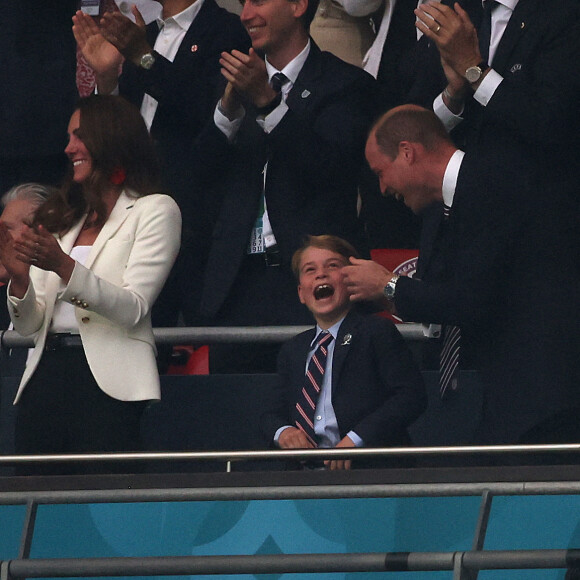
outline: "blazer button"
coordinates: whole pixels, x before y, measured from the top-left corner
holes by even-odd
[[[72,297],[70,298],[72,299],[70,299],[72,303],[76,303],[77,298],[74,296]]]
[[[87,302],[82,302],[82,305],[83,309],[88,309],[89,305]]]
[[[80,320],[85,324],[86,324],[90,322],[90,317],[84,317]]]

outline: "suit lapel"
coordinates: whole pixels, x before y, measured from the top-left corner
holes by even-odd
[[[310,39],[311,44],[308,56],[298,76],[294,85],[288,95],[287,101],[292,109],[296,111],[301,111],[308,108],[312,102],[316,99],[320,84],[318,80],[322,73],[321,52],[318,46]]]
[[[352,344],[357,338],[357,332],[359,317],[352,309],[347,315],[340,326],[338,334],[336,338],[333,357],[332,380],[332,398],[334,398],[340,387],[340,378],[343,367],[351,348]]]
[[[85,264],[85,267],[90,268],[108,240],[114,235],[125,220],[134,206],[137,198],[129,197],[123,189],[109,217],[103,226],[95,241]],[[76,238],[76,235],[73,242]]]
[[[213,26],[214,17],[218,7],[213,0],[204,0],[204,3],[186,33],[178,49],[174,62],[182,59],[191,58],[197,56],[198,50],[198,46],[203,46],[209,29]]]
[[[523,36],[529,29],[528,20],[533,15],[536,10],[536,0],[530,0],[524,1],[522,0],[516,6],[499,43],[493,62],[493,68],[503,74],[508,71],[504,70],[514,49],[520,41]]]

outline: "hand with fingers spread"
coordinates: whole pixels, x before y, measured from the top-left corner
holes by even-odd
[[[471,66],[478,65],[481,61],[481,54],[479,49],[477,33],[466,11],[456,2],[453,8],[440,3],[428,2],[414,10],[417,17],[416,27],[426,36],[436,44],[445,67],[449,67],[456,74],[447,77],[449,82],[455,85],[458,81],[458,77],[464,78],[465,71]]]
[[[265,61],[251,48],[248,55],[234,49],[231,53],[223,52],[220,59],[221,72],[228,82],[228,86],[222,99],[222,107],[228,113],[232,113],[239,108],[240,104],[244,101],[250,102],[257,107],[264,107],[275,99],[277,94],[269,84]]]
[[[100,28],[91,16],[79,10],[73,17],[73,34],[82,53],[90,67],[96,72],[98,90],[101,94],[110,93],[116,86],[119,72],[119,68],[123,61],[123,57],[119,50],[104,37]]]

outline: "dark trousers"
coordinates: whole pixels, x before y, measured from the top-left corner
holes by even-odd
[[[140,451],[142,447],[140,433],[140,419],[146,405],[146,401],[126,402],[111,398],[99,388],[91,372],[82,347],[45,351],[34,374],[27,385],[17,406],[15,445],[17,454],[47,454]],[[139,464],[116,462],[79,462],[67,463],[21,464],[16,469],[18,475],[46,474],[135,472]]]

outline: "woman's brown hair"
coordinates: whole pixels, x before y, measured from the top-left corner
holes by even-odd
[[[90,225],[102,225],[106,219],[105,208],[101,194],[112,187],[111,176],[120,170],[126,175],[121,187],[131,190],[133,194],[140,196],[147,195],[159,190],[159,164],[152,140],[138,109],[121,97],[105,95],[92,95],[80,100],[76,109],[80,114],[79,128],[77,134],[91,155],[92,161],[92,172],[88,180],[82,184],[73,182],[72,165],[61,189],[46,202],[37,212],[34,219],[34,225],[42,224],[49,232],[62,233],[69,229],[86,213],[93,214]]]

